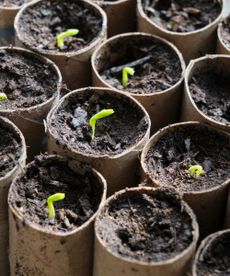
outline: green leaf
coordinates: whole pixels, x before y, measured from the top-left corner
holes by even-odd
[[[194,176],[194,174],[197,178],[198,177],[202,174],[204,173],[202,166],[198,165],[193,165],[195,166],[191,166],[188,170],[189,173]]]

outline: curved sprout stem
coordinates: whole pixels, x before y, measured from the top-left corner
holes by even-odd
[[[51,220],[55,219],[55,210],[54,205],[53,203],[57,201],[63,200],[65,198],[65,194],[63,193],[56,193],[56,194],[49,196],[47,200],[48,206],[48,212],[49,220]]]
[[[79,32],[79,30],[77,29],[70,29],[66,31],[61,33],[56,37],[57,43],[58,48],[62,48],[64,45],[64,41],[63,41],[65,38],[77,35]]]
[[[122,83],[123,87],[126,87],[128,84],[128,77],[129,75],[133,76],[135,72],[135,70],[133,68],[129,67],[125,67],[124,69],[123,67],[122,74]]]

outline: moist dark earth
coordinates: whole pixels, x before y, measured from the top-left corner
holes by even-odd
[[[20,6],[27,3],[31,1],[32,0],[0,0],[0,6],[7,7],[16,6]]]
[[[199,110],[214,120],[227,125],[230,125],[230,94],[229,90],[230,84],[230,75],[223,74],[213,70],[209,70],[204,72],[200,71],[194,74],[192,78],[189,83],[189,88],[193,99]]]
[[[182,69],[180,60],[177,54],[168,46],[152,39],[138,37],[138,38],[125,42],[127,45],[118,46],[111,47],[111,51],[115,51],[121,47],[122,54],[115,61],[111,61],[109,57],[105,63],[102,70],[99,72],[102,78],[109,84],[117,89],[136,94],[148,94],[165,90],[172,87],[175,84],[181,79]],[[131,67],[135,70],[135,74],[133,76],[129,76],[129,80],[127,88],[122,86],[122,69],[125,67]]]
[[[120,96],[109,95],[109,93],[105,93],[101,95],[89,89],[78,95],[76,94],[69,96],[67,100],[53,113],[49,127],[53,136],[58,138],[57,142],[65,147],[66,145],[73,150],[75,150],[85,153],[89,153],[99,155],[107,154],[112,155],[118,154],[130,147],[133,146],[145,136],[149,123],[147,117],[137,104],[132,103],[130,99]],[[91,117],[103,109],[114,109],[114,114],[97,121],[94,141],[92,141],[91,135],[92,133],[89,121]]]
[[[209,130],[205,127],[183,126],[172,132],[165,134],[159,139],[155,145],[150,148],[145,159],[148,170],[152,179],[155,179],[165,186],[173,187],[183,192],[198,191],[205,190],[222,184],[230,178],[230,140],[224,136]],[[188,171],[189,168],[195,165],[201,165],[205,173],[197,177],[192,176]]]
[[[193,230],[192,221],[182,204],[181,199],[170,190],[166,191],[159,190],[155,195],[149,194],[145,192],[134,192],[129,191],[124,194],[116,196],[112,201],[105,205],[99,214],[96,223],[96,232],[100,237],[107,248],[116,254],[128,259],[149,262],[158,262],[170,259],[179,254],[189,246],[193,239]]]
[[[220,15],[221,11],[221,5],[219,0],[142,0],[143,9],[147,16],[154,22],[158,25],[170,31],[179,32],[190,32],[195,31],[202,28],[206,26],[212,22]]]
[[[226,47],[230,49],[230,18],[229,16],[223,20],[220,28],[220,35],[222,40]]]
[[[18,53],[10,50],[6,50],[0,49],[0,91],[7,95],[8,99],[0,102],[0,110],[14,109],[23,108],[28,108],[42,103],[46,101],[52,97],[57,90],[59,85],[58,81],[58,77],[57,73],[51,65],[46,62],[41,60],[35,56],[29,55],[25,53]]]
[[[43,156],[38,156],[35,160],[35,164],[31,165],[24,175],[16,182],[12,188],[9,201],[16,209],[19,213],[23,215],[24,221],[30,224],[34,224],[41,228],[56,232],[64,232],[73,231],[87,221],[97,210],[102,198],[103,190],[102,186],[99,181],[90,169],[82,174],[75,172],[68,166],[67,162],[54,159],[49,161]],[[48,218],[47,198],[56,193],[65,193],[65,199],[54,203],[56,214],[56,219],[52,223]]]
[[[4,176],[9,172],[17,165],[22,153],[22,143],[18,135],[11,130],[5,127],[1,126],[0,127],[0,177]]]
[[[57,0],[49,1],[42,1],[27,9],[23,14],[19,22],[19,29],[22,35],[23,42],[33,48],[39,51],[43,50],[64,52],[77,51],[88,45],[96,39],[102,29],[102,20],[101,16],[95,14],[95,12],[91,9],[86,8],[82,2],[75,0],[65,1]],[[69,29],[79,29],[79,34],[75,36],[66,38],[64,47],[60,48],[57,47],[56,38],[60,33],[64,32]]]
[[[222,235],[215,238],[212,242],[207,248],[207,250],[203,250],[200,255],[198,259],[197,268],[197,275],[200,276],[208,276],[206,275],[213,276],[229,276],[230,274],[230,234],[228,231],[227,233],[223,233]]]

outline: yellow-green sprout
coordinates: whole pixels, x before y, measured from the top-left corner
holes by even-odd
[[[193,165],[195,166],[191,166],[188,170],[189,173],[193,176],[199,177],[200,175],[204,173],[204,171],[202,167],[203,166],[197,165]]]
[[[59,34],[59,36],[58,34],[56,38],[57,40],[57,45],[60,49],[61,48],[64,46],[64,40],[65,38],[77,35],[79,32],[79,30],[77,29],[70,29],[66,31]]]
[[[122,83],[123,87],[126,87],[128,84],[128,77],[129,75],[133,76],[135,72],[135,70],[133,68],[129,67],[125,67],[124,69],[123,67],[122,74]]]
[[[7,95],[5,93],[1,92],[0,93],[0,101],[3,101],[8,99]]]
[[[111,115],[115,112],[114,111],[113,109],[106,109],[102,110],[93,116],[91,118],[89,122],[90,125],[92,129],[92,141],[94,141],[95,136],[95,132],[96,124],[97,120],[102,119]]]
[[[63,193],[56,193],[56,194],[49,196],[47,200],[48,206],[48,212],[49,220],[51,220],[55,219],[55,213],[54,202],[62,200],[65,198],[65,194]]]

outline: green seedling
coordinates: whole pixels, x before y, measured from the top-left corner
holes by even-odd
[[[92,129],[92,141],[94,141],[95,136],[95,132],[96,124],[97,120],[102,119],[111,115],[115,112],[114,111],[113,109],[106,109],[102,110],[93,116],[91,118],[89,122],[90,125]]]
[[[48,206],[48,212],[49,220],[53,220],[55,219],[55,215],[54,202],[62,200],[65,198],[65,194],[63,193],[56,193],[56,194],[49,196],[47,200]]]
[[[191,166],[188,170],[189,173],[193,176],[199,177],[200,175],[204,173],[204,171],[202,167],[203,166],[197,165],[193,165],[195,166]]]
[[[59,34],[56,39],[57,39],[57,45],[60,49],[61,48],[64,46],[64,41],[63,41],[65,38],[77,35],[79,32],[79,30],[77,29],[70,29],[66,31]]]
[[[3,101],[8,99],[6,94],[2,92],[0,92],[0,101]]]
[[[125,67],[124,69],[123,67],[122,74],[122,83],[123,87],[126,87],[128,84],[128,77],[129,75],[133,76],[135,72],[135,70],[133,68],[129,67]]]

